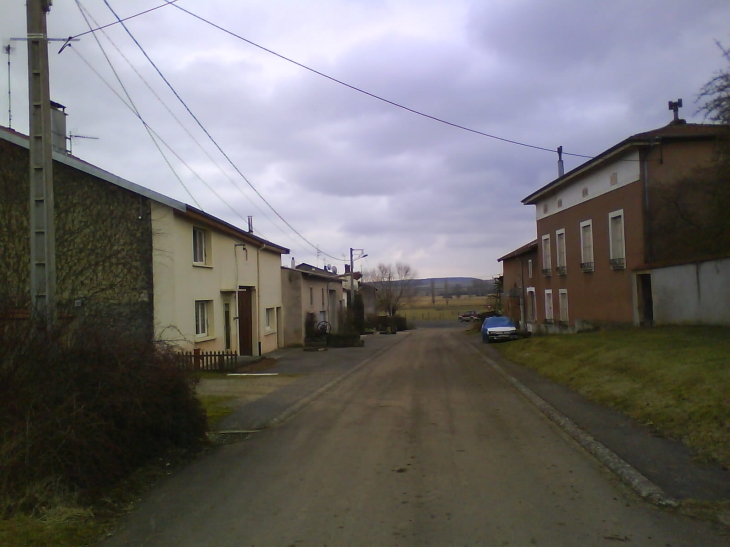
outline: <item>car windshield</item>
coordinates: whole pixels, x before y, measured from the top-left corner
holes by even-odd
[[[515,327],[514,323],[507,317],[501,316],[497,316],[493,317],[486,318],[486,328],[501,327]]]

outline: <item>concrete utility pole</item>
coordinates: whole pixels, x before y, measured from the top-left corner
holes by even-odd
[[[354,258],[354,251],[359,251],[361,254],[356,259],[366,258],[367,254],[362,254],[364,249],[356,249],[350,248],[350,306],[354,305]]]
[[[52,161],[52,144],[48,49],[46,13],[50,11],[52,0],[27,0],[27,23],[29,90],[30,216],[30,268],[31,312],[45,318],[49,325],[54,322],[56,283],[54,207]]]

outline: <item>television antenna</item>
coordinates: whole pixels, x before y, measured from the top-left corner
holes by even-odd
[[[68,137],[65,138],[69,141],[69,154],[73,155],[73,140],[76,139],[80,139],[99,140],[99,137],[90,136],[73,134],[74,133],[70,133]]]

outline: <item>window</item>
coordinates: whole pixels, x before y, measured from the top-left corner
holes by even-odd
[[[551,259],[550,238],[549,234],[542,236],[542,254],[543,266],[542,273],[547,276],[551,275]]]
[[[561,324],[567,326],[569,317],[568,312],[568,298],[567,289],[559,289],[559,319]]]
[[[527,297],[526,322],[532,322],[536,321],[537,316],[536,311],[536,306],[535,287],[527,287]]]
[[[566,275],[567,271],[566,254],[565,229],[560,230],[556,231],[557,263],[557,273],[560,275]]]
[[[533,276],[533,263],[532,259],[529,259],[528,262],[528,278],[532,278]]]
[[[585,272],[589,272],[594,270],[593,244],[592,221],[588,220],[580,223],[581,249],[581,269]]]
[[[553,292],[550,288],[545,291],[545,324],[553,324]]]
[[[609,214],[609,232],[610,254],[610,264],[613,269],[622,269],[626,268],[625,259],[624,220],[623,213],[623,209]]]
[[[313,306],[313,287],[310,287],[309,290],[309,294],[310,306]]]
[[[321,290],[321,302],[323,309],[325,305],[325,291],[323,287]]]
[[[195,334],[198,338],[211,336],[211,331],[209,321],[211,301],[195,301]]]
[[[275,330],[276,326],[275,313],[275,308],[266,308],[265,313],[265,326],[266,330]]]
[[[198,264],[206,264],[206,231],[202,229],[194,227],[193,230],[193,263]]]

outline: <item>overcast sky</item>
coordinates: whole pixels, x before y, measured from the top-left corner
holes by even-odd
[[[430,120],[344,87],[222,32],[170,5],[128,21],[127,27],[180,96],[248,181],[309,243],[288,228],[235,171],[181,105],[120,24],[96,34],[143,119],[195,173],[160,144],[175,172],[169,167],[140,121],[106,85],[125,95],[91,33],[58,55],[59,43],[50,46],[51,98],[67,107],[69,132],[99,139],[73,139],[73,154],[124,178],[205,210],[243,228],[252,214],[255,233],[290,249],[297,262],[341,267],[352,246],[370,255],[359,263],[367,267],[400,261],[410,264],[421,277],[466,276],[489,278],[502,272],[497,258],[535,238],[535,206],[523,206],[520,199],[557,177],[557,155],[485,137]],[[701,123],[695,100],[701,85],[726,66],[715,41],[730,47],[730,3],[726,0],[503,0],[178,0],[178,5],[242,37],[346,83],[428,115],[496,136],[554,150],[561,144],[567,153],[594,155],[633,134],[665,125],[672,119],[666,102],[683,97],[682,118]],[[12,128],[27,134],[27,53],[25,43],[8,41],[27,34],[23,0],[0,0],[0,41],[11,46]],[[48,16],[49,37],[68,37],[89,30],[75,0],[56,0]],[[106,0],[121,18],[158,6],[163,0]],[[99,26],[116,20],[103,0],[80,1]],[[0,88],[0,125],[8,125],[7,79],[3,70]],[[586,160],[566,155],[566,171]],[[311,243],[327,254],[318,257]],[[184,130],[165,108],[181,120]]]

